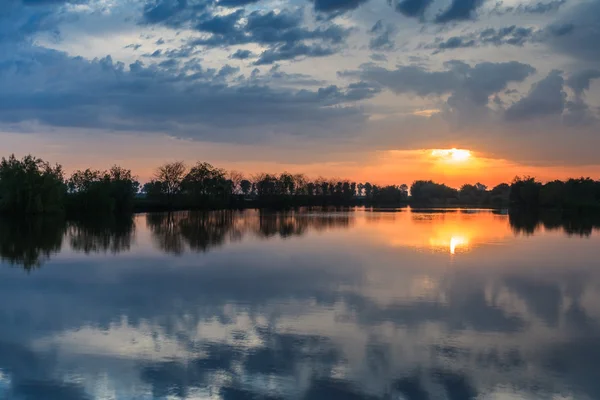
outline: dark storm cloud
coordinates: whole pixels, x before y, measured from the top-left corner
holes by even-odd
[[[510,120],[522,120],[552,115],[560,115],[564,111],[566,103],[567,96],[563,89],[564,87],[564,80],[562,76],[562,72],[555,70],[550,73],[547,77],[534,84],[528,94],[515,103],[506,110],[506,118]]]
[[[517,62],[493,63],[485,62],[471,66],[460,61],[452,61],[445,64],[447,70],[441,71],[430,71],[420,66],[401,66],[394,70],[390,70],[372,65],[366,65],[359,71],[342,73],[342,75],[359,76],[363,81],[376,83],[396,93],[405,93],[423,96],[450,94],[453,101],[460,99],[481,105],[487,105],[489,96],[504,90],[510,82],[521,82],[536,70],[529,65]]]

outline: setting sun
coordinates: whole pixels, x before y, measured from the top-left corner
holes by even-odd
[[[471,153],[469,150],[452,148],[453,149],[435,149],[431,151],[431,155],[442,160],[447,161],[458,162],[462,162],[466,161],[471,158]]]

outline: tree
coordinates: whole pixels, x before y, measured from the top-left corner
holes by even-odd
[[[175,196],[181,192],[183,180],[186,175],[186,167],[184,163],[180,161],[167,163],[157,168],[154,177],[156,181],[160,182],[160,188],[169,206],[172,206]]]
[[[226,174],[228,179],[232,182],[232,186],[233,192],[234,193],[244,192],[241,189],[241,182],[246,179],[245,178],[243,173],[235,170],[231,170]]]
[[[542,184],[538,182],[532,177],[526,176],[524,177],[516,177],[511,184],[510,197],[510,203],[513,205],[523,207],[535,207],[539,206],[539,197]]]
[[[252,189],[252,182],[246,179],[244,179],[240,181],[240,188],[242,192],[245,196],[249,195]]]
[[[491,189],[490,194],[490,198],[491,204],[497,207],[504,206],[508,206],[509,202],[510,192],[510,186],[506,183],[502,183]]]
[[[183,180],[183,191],[191,206],[196,207],[207,207],[211,208],[224,205],[228,203],[229,196],[234,193],[234,185],[232,180],[227,178],[227,174],[225,170],[217,168],[206,162],[198,162],[188,173]]]
[[[9,213],[26,214],[58,213],[64,211],[64,199],[66,192],[62,167],[58,165],[52,166],[48,163],[38,158],[29,155],[18,161],[13,154],[8,159],[4,158],[0,161],[0,211]]]
[[[139,190],[139,183],[130,170],[114,165],[109,171],[102,171],[86,169],[85,171],[75,171],[67,182],[69,202],[67,207],[72,211],[80,213],[111,213],[116,212],[122,214],[133,210],[135,197]]]
[[[406,202],[408,198],[408,193],[399,186],[390,185],[380,188],[375,185],[373,192],[373,200],[379,204],[386,205],[397,205],[402,204]]]
[[[429,180],[428,181],[418,180],[413,183],[410,190],[412,201],[417,204],[432,204],[445,205],[457,199],[458,195],[458,191],[443,184],[439,184]]]
[[[372,197],[371,196],[373,187],[371,183],[367,182],[366,182],[363,186],[365,192],[365,196],[368,198]]]
[[[295,193],[295,188],[296,188],[294,176],[288,173],[284,172],[279,176],[279,180],[281,188],[281,194],[292,195],[296,194]]]

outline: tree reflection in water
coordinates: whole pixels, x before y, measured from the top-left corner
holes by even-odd
[[[261,238],[279,237],[284,238],[304,235],[311,230],[320,231],[349,228],[355,221],[355,214],[350,210],[303,210],[279,212],[252,210],[239,211],[229,210],[202,212],[149,213],[145,215],[145,222],[151,233],[157,248],[164,252],[172,254],[182,254],[187,251],[205,252],[229,242],[236,242],[249,235]],[[136,225],[134,215],[129,216],[66,221],[61,218],[42,217],[21,219],[7,218],[0,219],[0,259],[12,265],[18,265],[28,270],[39,267],[46,262],[68,242],[74,252],[93,253],[101,252],[115,254],[130,250],[135,235]],[[538,229],[561,230],[569,235],[589,236],[594,229],[600,229],[600,213],[513,211],[509,213],[509,224],[515,233],[534,234]],[[412,210],[413,218],[425,218],[432,213],[459,211],[452,210]],[[380,213],[365,213],[363,219],[374,222],[385,215]]]
[[[73,250],[88,253],[108,252],[115,254],[130,250],[135,231],[134,217],[130,215],[118,218],[114,217],[103,219],[90,219],[74,221],[68,224],[67,234],[71,246]]]
[[[600,212],[591,212],[551,210],[515,210],[509,213],[509,221],[512,228],[516,233],[533,234],[540,229],[551,230],[561,230],[568,235],[587,236],[591,235],[594,229],[600,229]]]
[[[50,259],[52,255],[60,252],[65,243],[69,243],[73,251],[86,253],[109,252],[114,254],[129,250],[134,236],[135,226],[132,215],[119,218],[115,217],[67,221],[63,218],[35,217],[15,219],[11,218],[0,218],[0,259],[12,265],[21,266],[28,271],[41,266]]]
[[[146,215],[146,223],[153,235],[156,245],[165,252],[175,254],[183,254],[186,249],[198,252],[205,252],[222,245],[228,241],[232,242],[240,240],[247,235],[253,235],[264,238],[268,238],[277,235],[283,238],[303,235],[312,229],[319,231],[334,228],[346,228],[350,226],[352,219],[350,213],[326,213],[322,212],[314,213],[303,211],[273,212],[249,210],[245,211],[222,210],[209,212],[197,212],[193,211],[170,213],[154,213]]]
[[[59,252],[62,247],[64,234],[66,226],[65,221],[60,218],[38,217],[40,218],[28,218],[24,219],[6,218],[0,219],[0,259],[12,265],[18,265],[29,271],[29,270],[40,267],[45,261],[49,260],[52,255]]]

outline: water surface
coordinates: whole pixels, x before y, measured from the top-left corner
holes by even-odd
[[[519,399],[600,399],[600,224],[592,217],[564,218],[517,215],[481,210],[331,211],[272,213],[258,211],[137,215],[133,219],[72,223],[49,219],[0,222],[0,399],[396,399],[418,400]]]

